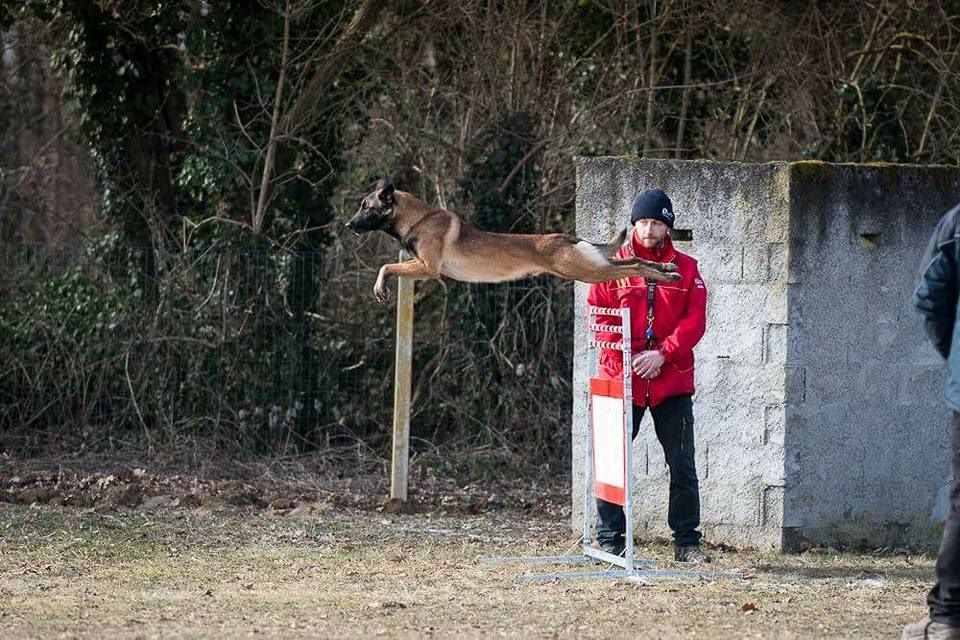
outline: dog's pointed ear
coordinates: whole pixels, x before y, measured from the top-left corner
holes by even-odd
[[[381,203],[385,205],[392,205],[394,202],[394,185],[390,182],[383,180],[384,184],[380,189],[378,196]]]

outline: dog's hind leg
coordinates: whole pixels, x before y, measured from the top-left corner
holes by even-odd
[[[436,270],[432,269],[418,257],[402,263],[391,263],[383,265],[379,270],[377,279],[374,288],[374,294],[377,301],[384,304],[389,298],[389,291],[386,286],[386,280],[389,275],[402,276],[417,279],[425,279],[438,278],[439,274]]]

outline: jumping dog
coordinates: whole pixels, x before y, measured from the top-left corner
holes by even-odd
[[[405,262],[385,264],[380,268],[373,292],[379,303],[390,298],[385,280],[392,275],[421,279],[438,278],[442,275],[459,281],[495,283],[546,273],[567,279],[591,283],[636,276],[662,281],[680,280],[673,264],[652,262],[638,258],[614,259],[613,256],[626,239],[627,229],[622,230],[606,244],[596,244],[565,234],[511,234],[487,232],[475,228],[450,211],[433,208],[410,194],[396,189],[388,180],[378,180],[371,193],[364,197],[357,212],[345,225],[357,234],[380,230],[397,239],[414,258]]]

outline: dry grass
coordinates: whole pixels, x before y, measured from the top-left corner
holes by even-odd
[[[123,511],[105,513],[47,506],[0,505],[0,638],[353,637],[542,637],[749,638],[896,637],[903,622],[921,615],[932,568],[932,557],[827,553],[784,556],[718,551],[715,568],[744,570],[750,577],[743,582],[658,579],[643,587],[620,580],[580,580],[535,584],[515,580],[524,567],[478,565],[483,555],[559,554],[577,545],[564,519],[525,515],[516,509],[481,515],[438,516],[431,513],[392,515],[325,504],[308,504],[283,517],[252,509]],[[667,546],[645,545],[640,552],[670,566]]]

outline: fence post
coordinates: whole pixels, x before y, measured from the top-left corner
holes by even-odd
[[[389,503],[395,507],[407,500],[411,387],[412,367],[412,347],[414,296],[414,280],[406,277],[398,277],[395,367],[391,485]],[[401,252],[400,260],[410,259],[405,252]]]

